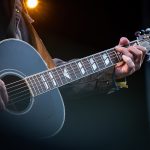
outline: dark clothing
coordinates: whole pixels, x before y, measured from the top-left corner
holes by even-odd
[[[8,38],[17,38],[25,41],[32,45],[40,54],[43,58],[47,64],[49,68],[60,65],[65,63],[67,63],[59,59],[52,59],[48,52],[47,51],[43,43],[34,29],[32,25],[33,20],[30,17],[27,12],[24,4],[23,0],[0,0],[0,19],[2,22],[0,25],[0,40],[2,40]],[[117,88],[113,79],[114,66],[104,71],[103,73],[97,73],[88,77],[81,79],[70,84],[67,86],[75,92],[79,93],[85,91],[91,91],[96,88],[97,89],[101,92],[103,92],[107,93]]]

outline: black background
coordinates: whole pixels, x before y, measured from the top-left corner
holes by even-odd
[[[149,9],[149,2],[145,0],[131,2],[131,0],[122,1],[116,0],[111,1],[103,0],[40,0],[39,6],[34,10],[29,10],[30,15],[35,21],[34,25],[44,43],[52,56],[53,57],[57,57],[67,61],[68,60],[85,56],[110,48],[118,44],[120,37],[124,36],[129,38],[129,40],[135,40],[134,32],[138,30],[144,29],[150,25],[148,7]],[[127,78],[129,86],[129,89],[123,89],[110,95],[91,94],[89,93],[85,96],[79,99],[78,95],[70,98],[66,96],[65,91],[62,91],[66,108],[66,121],[61,131],[54,137],[45,141],[41,144],[36,143],[36,148],[51,149],[80,149],[125,150],[135,149],[138,150],[145,150],[149,149],[148,144],[149,144],[148,131],[148,107],[147,103],[145,83],[147,79],[145,79],[145,67],[143,65],[140,71],[136,72],[133,76]]]

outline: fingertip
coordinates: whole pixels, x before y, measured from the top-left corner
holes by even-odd
[[[120,43],[118,44],[123,46],[129,44],[130,40],[129,42],[128,38],[124,37],[121,37],[119,42]]]

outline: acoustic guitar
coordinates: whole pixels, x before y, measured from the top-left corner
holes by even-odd
[[[111,48],[95,54],[79,59],[51,69],[48,69],[44,61],[38,53],[32,46],[25,42],[20,40],[14,39],[7,39],[0,42],[0,78],[5,82],[9,97],[9,101],[6,107],[5,111],[0,112],[0,132],[23,137],[27,138],[36,139],[44,138],[53,136],[59,132],[63,126],[65,119],[65,109],[62,97],[60,93],[58,88],[62,86],[77,80],[88,76],[97,72],[101,72],[110,67],[121,61],[122,61],[122,54],[115,51],[115,49]],[[142,36],[139,31],[137,40],[131,42],[127,46],[135,44],[141,45],[145,47],[149,50],[150,48],[150,31],[148,28]]]

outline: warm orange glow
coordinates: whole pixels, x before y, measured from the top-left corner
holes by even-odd
[[[38,0],[27,0],[26,4],[27,2],[27,7],[32,9],[36,7],[37,7],[38,3]]]

